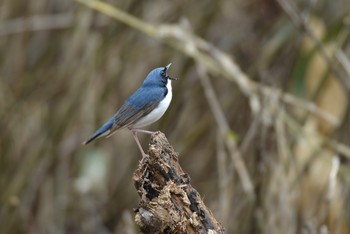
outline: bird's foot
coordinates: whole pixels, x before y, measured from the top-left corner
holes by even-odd
[[[151,135],[159,132],[160,131],[155,131],[157,132],[142,129],[131,129],[131,131],[144,133],[149,134]]]

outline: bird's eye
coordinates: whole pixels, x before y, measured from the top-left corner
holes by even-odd
[[[166,74],[165,71],[161,71],[160,75],[161,73],[161,76],[165,77]]]

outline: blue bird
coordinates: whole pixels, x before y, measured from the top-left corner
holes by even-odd
[[[141,152],[143,161],[148,155],[144,152],[137,135],[138,132],[152,134],[155,132],[141,129],[142,128],[153,123],[161,118],[169,106],[172,99],[172,90],[171,81],[176,79],[169,76],[167,72],[171,65],[171,63],[164,67],[160,67],[153,70],[149,73],[140,88],[129,97],[111,119],[110,119],[82,144],[87,144],[98,138],[104,136],[109,137],[117,131],[117,130],[127,128],[131,131],[134,138]]]

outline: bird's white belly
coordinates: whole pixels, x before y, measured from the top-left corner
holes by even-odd
[[[169,106],[172,98],[172,93],[171,80],[168,80],[167,86],[168,92],[166,96],[159,104],[156,108],[147,115],[142,118],[136,122],[133,126],[133,128],[141,128],[151,124],[155,122],[161,118],[164,114]]]

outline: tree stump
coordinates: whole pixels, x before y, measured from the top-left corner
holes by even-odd
[[[189,175],[184,172],[178,162],[178,156],[163,133],[157,132],[151,136],[151,142],[148,153],[150,157],[145,160],[140,162],[133,176],[134,184],[141,199],[139,204],[135,211],[135,221],[143,233],[224,233],[224,230],[220,223],[216,220],[211,211],[206,207],[197,191],[191,186]]]

